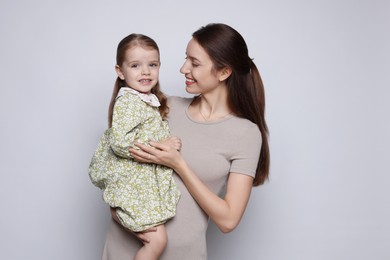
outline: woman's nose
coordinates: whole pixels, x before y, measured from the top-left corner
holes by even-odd
[[[189,69],[187,65],[187,62],[184,62],[184,63],[180,69],[180,72],[183,74],[189,73]]]

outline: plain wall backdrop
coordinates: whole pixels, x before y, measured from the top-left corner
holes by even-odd
[[[114,71],[116,46],[123,37],[134,32],[146,34],[156,40],[160,47],[162,64],[160,81],[163,89],[169,95],[186,95],[184,77],[178,71],[184,61],[186,45],[193,31],[211,22],[227,23],[239,31],[247,41],[250,53],[261,73],[266,88],[267,120],[270,132],[271,166],[270,182],[254,189],[246,212],[239,227],[230,234],[221,234],[212,223],[208,232],[209,259],[214,260],[323,260],[339,260],[390,259],[390,136],[390,2],[385,0],[331,0],[307,1],[303,0],[179,1],[86,0],[82,1],[19,0],[0,0],[0,118],[1,122],[0,135],[1,184],[0,193],[0,259],[68,259],[95,260],[100,258],[109,212],[101,197],[101,192],[90,183],[87,170],[93,152],[106,125],[107,108],[116,75]]]

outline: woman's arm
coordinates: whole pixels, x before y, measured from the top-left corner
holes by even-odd
[[[227,233],[235,229],[238,225],[245,210],[250,197],[252,187],[253,179],[252,177],[242,174],[230,173],[227,184],[227,190],[223,199],[218,196],[211,191],[186,164],[176,169],[175,170],[182,180],[193,197],[210,218],[218,227],[222,232]]]
[[[141,150],[130,149],[132,156],[137,160],[141,162],[145,162],[161,164],[174,169],[176,173],[180,176],[185,185],[192,196],[215,224],[217,225],[222,232],[226,233],[232,231],[239,223],[247,205],[252,188],[253,178],[242,174],[230,173],[227,185],[227,191],[223,199],[215,194],[203,183],[187,164],[181,156],[179,152],[169,146],[155,142],[150,142],[151,147],[140,144],[136,144]]]

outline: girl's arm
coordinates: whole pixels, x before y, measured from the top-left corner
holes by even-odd
[[[192,196],[215,224],[217,225],[222,232],[226,233],[232,231],[239,223],[247,205],[252,188],[253,178],[242,174],[234,173],[230,173],[227,185],[227,190],[224,198],[221,198],[212,192],[198,177],[186,163],[178,151],[166,145],[155,142],[150,142],[151,147],[140,144],[136,144],[141,150],[130,149],[131,154],[137,161],[161,164],[174,169],[176,173],[180,176],[185,185]]]
[[[118,98],[115,104],[113,114],[113,118],[111,130],[109,137],[109,142],[112,149],[114,153],[118,156],[125,158],[132,158],[129,152],[129,148],[133,146],[135,142],[141,140],[141,135],[138,126],[142,124],[146,120],[142,105],[144,104],[138,100],[137,101],[137,97],[132,94],[125,94]]]

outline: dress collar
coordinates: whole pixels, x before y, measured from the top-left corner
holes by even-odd
[[[119,91],[117,97],[117,98],[123,95],[124,93],[129,92],[132,94],[136,95],[141,98],[142,101],[153,107],[159,107],[160,105],[160,103],[156,95],[155,95],[151,93],[148,94],[142,93],[136,90],[129,87],[121,87]]]

